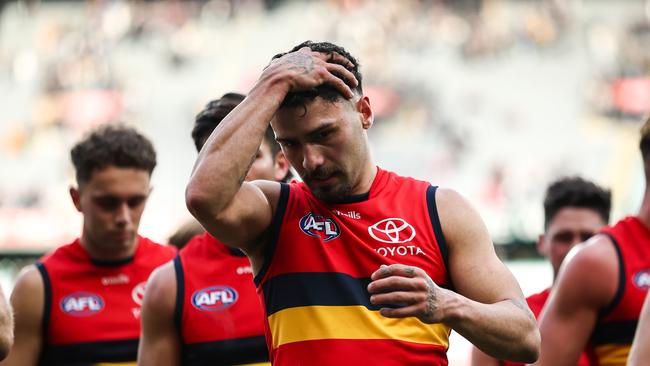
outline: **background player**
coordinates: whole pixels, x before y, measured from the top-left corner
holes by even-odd
[[[185,246],[174,261],[159,268],[153,274],[146,292],[143,307],[143,325],[139,359],[141,365],[239,365],[270,360],[264,337],[264,319],[263,312],[255,291],[250,263],[243,253],[225,246],[209,234],[205,233],[196,237]],[[259,179],[281,181],[288,176],[288,164],[274,138],[272,131],[269,127],[246,177],[247,181]],[[197,117],[192,135],[198,152],[214,129],[229,112],[244,99],[244,95],[229,93],[210,103]]]
[[[538,249],[539,253],[549,259],[553,270],[554,283],[561,264],[571,248],[577,244],[585,241],[599,231],[609,220],[611,204],[611,193],[591,182],[576,177],[574,178],[564,178],[553,183],[547,189],[544,201],[544,210],[545,216],[544,233],[539,236],[538,243]],[[530,296],[526,299],[530,308],[536,317],[538,317],[551,292],[551,286],[541,292]],[[524,365],[511,362],[499,361],[484,354],[474,347],[472,357],[472,365],[477,366],[502,365]],[[589,365],[586,355],[582,354],[578,365]]]
[[[108,125],[95,130],[70,151],[76,174],[77,186],[70,188],[70,195],[76,208],[83,216],[83,228],[79,238],[44,257],[35,265],[28,266],[20,274],[11,297],[15,313],[16,339],[8,358],[2,365],[82,365],[111,362],[135,364],[140,330],[140,307],[146,281],[153,269],[173,258],[176,252],[175,247],[159,245],[137,234],[141,216],[150,192],[150,176],[156,164],[156,154],[150,142],[131,127]]]

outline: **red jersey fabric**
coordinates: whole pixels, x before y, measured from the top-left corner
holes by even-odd
[[[615,226],[603,229],[602,233],[609,236],[613,243],[617,253],[619,264],[619,283],[617,292],[613,301],[608,307],[602,310],[590,341],[589,353],[593,363],[599,365],[625,365],[634,336],[643,303],[650,286],[650,230],[636,217],[628,217],[618,222]]]
[[[180,252],[174,261],[177,281],[177,293],[176,320],[182,343],[181,357],[183,365],[239,365],[268,362],[269,358],[264,337],[264,316],[262,307],[256,294],[250,263],[247,257],[241,251],[229,248],[207,233],[192,239]]]
[[[146,238],[139,236],[136,250],[133,257],[121,261],[111,262],[102,262],[91,259],[78,240],[58,248],[52,253],[45,256],[36,264],[43,280],[45,293],[45,304],[43,317],[44,333],[44,341],[40,364],[45,365],[91,365],[104,362],[127,362],[134,364],[137,358],[137,350],[140,333],[140,310],[146,282],[151,272],[157,267],[174,258],[176,251],[175,247],[159,245]]]
[[[450,328],[442,324],[424,324],[416,318],[391,319],[380,316],[378,306],[370,304],[367,289],[371,274],[383,264],[402,264],[416,266],[426,271],[435,283],[444,287],[452,287],[447,272],[447,253],[435,203],[436,188],[427,183],[379,169],[368,194],[349,198],[342,202],[327,204],[317,199],[302,182],[282,186],[280,200],[271,228],[272,241],[263,267],[256,278],[258,293],[265,305],[267,341],[273,365],[290,365],[447,365],[446,353]]]

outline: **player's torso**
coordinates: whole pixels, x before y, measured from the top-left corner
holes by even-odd
[[[264,338],[264,317],[262,308],[255,292],[251,267],[248,259],[240,252],[232,251],[206,233],[189,243],[175,260],[175,266],[178,281],[183,283],[182,288],[178,288],[182,296],[182,304],[178,304],[177,308],[180,313],[179,326],[183,345],[182,358],[184,365],[247,365],[268,362],[268,354]]]
[[[256,280],[262,284],[258,289],[265,303],[268,331],[267,339],[274,363],[280,365],[306,364],[321,365],[351,365],[364,363],[393,364],[446,364],[449,328],[440,324],[427,325],[414,318],[402,319],[388,319],[379,314],[378,307],[370,304],[367,289],[371,275],[380,265],[400,263],[424,269],[437,284],[448,287],[444,243],[438,241],[434,230],[440,230],[432,200],[435,193],[426,183],[400,177],[388,172],[380,171],[368,196],[353,202],[326,205],[316,199],[299,184],[293,184],[290,189],[271,264]],[[428,189],[431,200],[426,199]]]
[[[614,240],[618,255],[620,275],[618,289],[611,307],[604,309],[596,326],[590,342],[591,350],[591,357],[601,365],[625,365],[634,335],[644,299],[650,287],[650,232],[636,217],[628,217],[613,227],[602,230]]]
[[[45,281],[46,303],[44,317],[46,324],[41,364],[48,365],[101,365],[105,363],[117,363],[134,364],[137,357],[137,349],[140,330],[140,310],[146,282],[151,272],[160,265],[172,259],[175,253],[173,248],[160,246],[140,237],[137,251],[131,260],[120,263],[93,263],[77,242],[61,248],[42,260],[38,267]]]

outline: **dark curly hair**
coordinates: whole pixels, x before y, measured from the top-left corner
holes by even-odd
[[[562,209],[568,207],[588,208],[597,212],[605,223],[609,222],[611,203],[611,192],[591,182],[578,177],[566,177],[552,183],[547,189],[544,201],[545,221],[545,228],[548,228],[548,226],[558,212]]]
[[[201,112],[195,117],[195,124],[191,133],[197,151],[200,151],[203,146],[212,132],[225,117],[240,103],[245,99],[245,95],[234,93],[226,93],[221,98],[208,102],[207,104]]]
[[[156,165],[156,154],[152,144],[149,140],[134,129],[120,124],[103,125],[92,131],[82,140],[73,147],[70,153],[72,162],[75,168],[77,183],[81,185],[89,181],[93,172],[112,166],[123,168],[132,168],[144,170],[151,174]]]
[[[296,46],[287,52],[275,55],[272,59],[280,58],[288,53],[297,51],[304,47],[307,47],[316,52],[326,53],[330,53],[334,52],[339,54],[348,60],[353,64],[352,68],[346,67],[355,77],[359,84],[355,87],[350,86],[355,94],[363,95],[362,82],[362,76],[359,70],[359,64],[355,57],[354,57],[342,47],[328,42],[313,42],[308,40]],[[345,97],[342,93],[331,85],[324,84],[312,89],[295,93],[288,93],[280,107],[288,107],[303,106],[316,97],[320,97],[328,101],[333,102]]]

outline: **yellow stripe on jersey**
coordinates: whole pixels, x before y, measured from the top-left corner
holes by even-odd
[[[294,342],[324,339],[389,339],[424,344],[438,345],[447,348],[450,328],[442,324],[425,324],[415,317],[400,319],[396,319],[384,317],[377,311],[372,311],[363,306],[305,306],[284,309],[269,316],[268,320],[273,341],[273,348],[277,349],[281,345]]]
[[[269,362],[266,362],[262,363],[258,363],[244,364],[238,366],[271,366],[271,363]]]
[[[595,347],[594,350],[598,360],[598,364],[602,366],[625,366],[627,362],[627,359],[632,345],[626,344],[608,344],[606,345],[600,345]]]
[[[135,362],[121,362],[119,363],[98,363],[94,365],[96,366],[137,366],[137,363]]]

